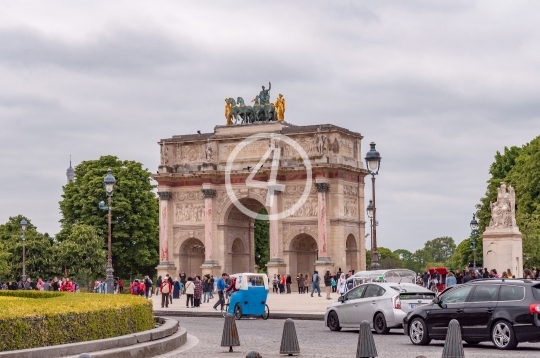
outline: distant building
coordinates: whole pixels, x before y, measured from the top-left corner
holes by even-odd
[[[74,181],[75,175],[74,169],[72,168],[71,161],[71,155],[70,158],[70,163],[69,167],[66,172],[67,180],[67,182],[68,184]]]

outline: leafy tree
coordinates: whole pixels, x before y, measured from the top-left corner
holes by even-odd
[[[92,226],[81,224],[76,224],[71,229],[69,235],[60,243],[55,246],[57,261],[62,263],[70,275],[84,275],[88,278],[97,275],[105,273],[107,252],[103,247],[103,239],[98,236],[95,230]]]
[[[98,236],[102,238],[103,248],[107,247],[108,228],[107,223],[107,211],[98,208],[98,202],[103,201],[107,202],[107,197],[102,183],[108,168],[111,168],[116,181],[112,203],[112,243],[113,265],[116,276],[129,276],[130,272],[139,273],[152,273],[159,260],[158,251],[158,200],[153,190],[156,186],[151,184],[150,171],[143,169],[142,164],[134,161],[120,160],[114,156],[104,156],[96,160],[84,161],[75,168],[75,180],[64,187],[63,199],[60,203],[62,217],[60,221],[62,228],[56,239],[61,242],[69,238],[76,224],[83,224],[93,227]]]
[[[485,195],[477,206],[477,214],[480,219],[480,233],[488,226],[491,218],[490,203],[496,201],[497,189],[502,181],[514,187],[516,195],[516,221],[523,235],[523,243],[524,265],[528,267],[540,266],[540,136],[520,148],[515,147],[505,148],[503,155],[497,151],[494,162],[491,166],[489,171],[491,175]]]
[[[377,247],[377,251],[379,258],[379,264],[381,269],[385,269],[396,268],[402,267],[402,263],[398,255],[393,252],[389,249],[384,247]],[[368,271],[371,264],[371,250],[366,250],[366,264]]]
[[[471,263],[473,263],[474,257],[473,252],[471,248],[471,241],[469,237],[460,243],[457,247],[454,254],[452,256],[448,261],[448,267],[453,270],[462,270]],[[476,252],[477,254],[477,261],[480,262],[482,261],[482,248],[478,249],[478,243]],[[476,241],[481,241],[480,239]]]
[[[456,247],[454,240],[450,237],[444,236],[426,242],[423,249],[429,256],[429,261],[441,263],[445,263],[452,255],[455,251]]]
[[[25,234],[25,245],[26,271],[27,277],[34,279],[38,277],[47,277],[61,270],[60,266],[55,262],[53,254],[53,239],[47,234],[39,233],[34,225],[32,225],[31,220],[26,218],[28,225]],[[20,279],[22,272],[22,259],[23,243],[21,239],[22,232],[20,226],[20,222],[23,218],[22,214],[14,217],[10,217],[8,222],[0,226],[0,244],[2,244],[4,252],[4,257],[6,257],[6,251],[9,256],[7,258],[8,272],[4,275],[11,279]]]
[[[254,236],[255,242],[255,262],[258,266],[260,271],[266,272],[266,263],[270,260],[269,233],[269,221],[263,220],[255,220]],[[258,213],[262,215],[267,215],[267,210],[263,207]]]
[[[8,260],[10,256],[10,253],[5,249],[3,244],[1,242],[0,245],[0,277],[9,273],[9,267]]]

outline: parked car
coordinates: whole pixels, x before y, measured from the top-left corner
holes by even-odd
[[[427,289],[414,284],[408,283],[370,282],[358,286],[349,291],[328,307],[325,316],[325,322],[331,331],[339,331],[343,328],[351,328],[358,329],[360,324],[364,320],[369,321],[373,329],[380,334],[387,334],[391,328],[400,328],[407,313],[417,306],[431,303],[436,294]]]
[[[484,341],[492,341],[497,349],[514,349],[519,342],[540,342],[540,282],[524,279],[481,279],[471,281],[465,284],[455,286],[433,299],[432,303],[415,308],[408,313],[403,322],[404,334],[408,335],[412,343],[416,345],[428,345],[432,339],[444,341],[447,331],[450,320],[455,319],[460,323],[463,340],[472,345]]]

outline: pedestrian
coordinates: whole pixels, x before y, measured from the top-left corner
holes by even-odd
[[[152,287],[153,283],[149,277],[150,276],[145,276],[144,282],[145,288],[145,297],[148,299],[151,295]]]
[[[304,281],[305,281],[304,277],[300,272],[298,275],[298,284],[299,294],[305,293],[304,292]]]
[[[531,270],[527,268],[525,268],[523,272],[523,276],[526,280],[528,278],[533,279],[534,277],[534,276]],[[504,275],[504,272],[503,273]]]
[[[180,275],[180,282],[182,283],[183,287],[183,293],[185,293],[185,285],[187,281],[187,277],[184,271],[182,271],[182,273]]]
[[[291,289],[292,279],[290,274],[287,274],[286,281],[286,286],[287,292],[285,293],[289,294],[291,293]]]
[[[203,287],[200,276],[196,276],[195,278],[194,285],[195,283],[194,292],[194,305],[195,307],[199,307],[201,302]]]
[[[331,288],[333,293],[335,293],[337,290],[337,281],[335,279],[335,275],[336,274],[332,275],[331,280]]]
[[[174,281],[173,279],[173,299],[179,299],[180,297],[180,283],[178,279],[178,278],[175,277]]]
[[[309,291],[309,281],[308,274],[305,274],[304,277],[304,288],[303,293],[308,293]]]
[[[221,304],[221,311],[223,311],[224,304],[225,302],[224,291],[227,287],[225,280],[228,276],[226,273],[223,273],[221,278],[217,280],[217,289],[219,298],[218,300],[213,307],[217,312],[217,306]]]
[[[342,296],[347,292],[347,288],[345,275],[346,274],[342,273],[337,283],[337,290],[340,295],[341,296]]]
[[[164,280],[161,284],[160,289],[162,296],[161,303],[161,307],[164,308],[164,305],[167,309],[168,308],[169,302],[169,296],[172,290],[172,286],[170,282],[168,280]]]
[[[51,289],[51,279],[49,278],[48,280],[44,281],[43,286],[43,291],[50,291]]]
[[[121,295],[124,291],[124,284],[123,280],[119,278],[118,282],[119,292]],[[156,292],[159,292],[159,288],[157,286],[156,288]]]
[[[430,279],[430,276],[428,272],[426,270],[422,276],[423,283],[423,287],[425,288],[428,288],[428,284]]]
[[[160,276],[162,275],[158,276],[157,280],[156,289],[156,296],[160,295],[159,294],[162,282],[162,276]]]
[[[146,292],[146,284],[145,286],[144,280],[141,279],[139,285],[139,295],[141,296],[145,296]]]
[[[451,272],[449,272],[446,279],[446,287],[451,287],[456,285],[457,283],[457,281],[453,273]]]
[[[331,299],[330,294],[331,294],[332,284],[332,277],[330,273],[330,271],[326,271],[326,273],[324,277],[325,288],[326,294],[326,299],[329,300]]]
[[[174,284],[172,277],[171,277],[167,274],[166,276],[167,280],[169,283],[171,287],[171,291],[169,293],[169,300],[171,304],[173,303],[172,292],[173,282]]]
[[[489,279],[489,273],[487,268],[484,268],[482,275],[482,277],[487,279],[488,277]]]
[[[208,275],[210,278],[210,292],[209,290],[210,295],[210,299],[212,299],[214,298],[213,293],[215,289],[216,281],[216,280],[214,275]]]
[[[279,292],[278,289],[278,285],[279,281],[277,276],[275,273],[272,281],[273,291],[273,293],[277,293]]]
[[[318,295],[318,297],[323,297],[321,296],[320,285],[320,277],[317,270],[315,270],[313,275],[312,278],[312,288],[311,297],[313,297],[314,292],[317,291]]]
[[[138,279],[135,279],[131,285],[130,288],[130,293],[133,295],[138,295],[139,293],[139,284]],[[99,282],[98,286],[98,288],[100,284]],[[99,287],[98,290],[99,291]],[[97,292],[99,293],[101,292]]]
[[[284,294],[285,293],[286,281],[285,275],[281,275],[280,280],[280,294]]]
[[[465,274],[464,278],[463,279],[463,283],[466,283],[474,279],[472,275],[475,274],[470,271],[466,271]]]
[[[203,287],[203,303],[209,302],[213,286],[213,285],[211,281],[210,274],[209,276],[208,274],[204,276]]]
[[[188,277],[187,280],[185,289],[186,297],[186,308],[193,308],[194,306],[194,304],[193,299],[195,286],[191,277]],[[191,307],[189,304],[191,301]]]

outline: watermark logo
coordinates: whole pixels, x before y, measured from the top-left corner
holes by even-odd
[[[294,140],[284,135],[273,133],[258,133],[247,138],[235,146],[235,147],[228,157],[225,170],[225,183],[227,194],[235,206],[243,213],[249,217],[260,220],[281,220],[291,215],[301,208],[308,198],[312,184],[312,172],[311,163],[307,154],[300,144]],[[270,215],[256,213],[245,206],[239,201],[234,192],[231,182],[231,173],[235,159],[242,150],[251,144],[260,140],[269,140],[270,146],[259,161],[253,168],[245,183],[246,187],[266,189],[267,191],[265,206],[272,207],[277,191],[281,192],[285,191],[285,184],[277,184],[277,177],[280,161],[281,150],[280,143],[283,143],[289,146],[299,153],[306,172],[306,181],[304,189],[300,198],[296,203],[286,210],[275,212],[270,211]],[[270,176],[268,181],[264,181],[254,180],[255,176],[267,161],[271,157],[271,167]]]

